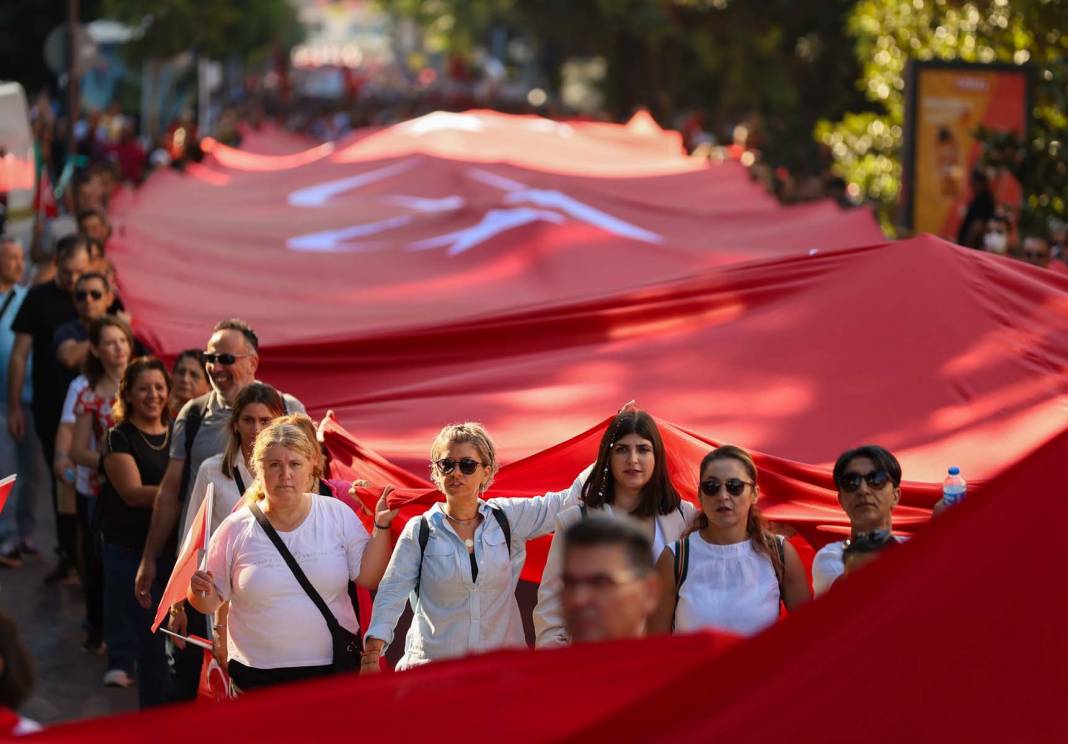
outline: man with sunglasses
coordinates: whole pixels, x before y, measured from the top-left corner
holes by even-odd
[[[165,576],[157,576],[157,563],[161,558],[168,564],[174,556],[162,556],[161,551],[178,524],[183,523],[190,488],[202,463],[210,457],[224,452],[228,439],[233,403],[244,388],[257,381],[255,375],[258,365],[258,337],[246,323],[237,319],[229,319],[216,324],[204,353],[205,364],[212,390],[206,395],[191,400],[185,404],[175,420],[171,436],[170,459],[156,496],[149,531],[135,583],[136,600],[146,608],[156,605]],[[198,649],[187,647],[188,654],[175,659],[176,688],[180,699],[195,698],[201,656]],[[178,626],[179,631],[204,636],[206,629],[202,624],[202,615],[190,612],[188,627]],[[282,394],[287,413],[305,413],[305,407],[293,396]]]
[[[75,374],[61,367],[56,359],[53,346],[55,330],[59,325],[77,318],[73,297],[78,278],[89,270],[89,254],[86,239],[80,235],[69,235],[59,240],[56,247],[54,280],[30,288],[10,327],[15,336],[8,362],[7,391],[8,431],[17,442],[36,433],[47,463],[54,462],[56,436],[66,391]],[[53,508],[56,515],[56,534],[60,561],[58,567],[45,579],[51,581],[66,576],[71,569],[75,546],[76,520],[74,515],[59,511],[53,469],[48,468]],[[32,421],[24,416],[20,400],[27,373],[32,375]],[[32,546],[24,546],[26,552],[32,552]]]
[[[76,283],[73,297],[78,318],[59,325],[56,329],[53,342],[56,358],[60,365],[70,370],[81,370],[89,353],[89,324],[94,320],[107,314],[108,309],[115,299],[108,280],[101,273],[89,272],[81,276]]]
[[[850,540],[858,540],[858,535],[892,531],[892,511],[899,501],[902,470],[897,458],[887,450],[876,445],[866,445],[845,452],[836,461],[833,472],[839,502],[849,518],[851,531]],[[813,564],[813,586],[817,596],[827,591],[844,572],[843,553],[849,541],[838,541],[826,545],[817,552]]]

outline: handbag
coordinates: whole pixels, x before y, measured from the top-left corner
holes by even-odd
[[[362,643],[360,636],[341,626],[320,595],[308,579],[301,568],[276,531],[256,504],[252,503],[249,507],[255,518],[287,564],[299,584],[323,616],[332,638],[333,654],[332,668],[335,673],[357,671],[360,666]]]

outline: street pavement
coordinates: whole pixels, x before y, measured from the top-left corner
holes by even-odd
[[[50,548],[54,541],[54,521],[48,504],[43,502],[38,509],[40,545],[48,546],[39,556],[25,560],[21,568],[0,568],[0,611],[15,620],[22,638],[34,657],[37,684],[33,698],[18,712],[45,725],[136,710],[137,706],[136,689],[105,688],[102,681],[105,670],[105,656],[85,653],[80,648],[86,636],[81,626],[84,618],[84,604],[80,584],[45,586],[42,579],[56,564]]]

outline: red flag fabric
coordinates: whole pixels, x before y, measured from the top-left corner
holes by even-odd
[[[802,539],[795,543],[808,565],[815,550],[849,532],[849,521],[839,506],[830,470],[790,461],[755,451],[751,453],[758,468],[762,508],[768,519],[792,529]],[[503,465],[486,497],[502,496],[529,497],[567,488],[578,474],[595,460],[599,442],[612,417],[607,418],[580,434],[523,459]],[[722,442],[687,430],[657,417],[664,444],[669,477],[684,498],[697,504],[698,470],[702,457]],[[941,485],[905,480],[902,485],[902,498],[894,513],[895,531],[908,536],[928,522],[931,509],[941,496]],[[402,510],[392,525],[396,536],[405,523],[444,497],[429,483],[410,488],[403,485],[390,496],[390,506]],[[333,424],[324,440],[331,452],[346,453],[368,452],[373,459],[365,469],[354,459],[346,459],[356,471],[384,478],[373,482],[377,485],[387,485],[394,469],[381,466],[382,457],[367,449],[338,425]],[[551,538],[545,537],[530,542],[522,579],[539,582]],[[370,509],[381,494],[380,488],[357,489],[357,496]],[[973,489],[982,481],[972,481]]]
[[[157,630],[174,604],[185,599],[187,595],[191,578],[199,566],[199,552],[207,549],[207,541],[210,530],[210,511],[212,499],[210,497],[203,500],[190,526],[189,531],[185,537],[173,570],[162,595],[152,627],[153,633]]]
[[[205,331],[237,306],[270,345],[309,339],[351,339],[388,330],[443,323],[631,287],[739,260],[882,241],[882,234],[867,210],[844,212],[829,202],[784,209],[737,164],[710,165],[684,156],[675,133],[598,123],[564,123],[478,111],[461,114],[437,113],[388,128],[358,132],[345,141],[286,155],[251,153],[214,145],[205,163],[182,173],[158,173],[140,191],[124,193],[112,207],[116,233],[108,249],[121,270],[124,297],[153,346],[168,353],[204,342]],[[185,303],[189,286],[198,286],[198,303]]]
[[[230,679],[225,668],[219,664],[211,651],[203,649],[203,657],[202,668],[197,693],[197,701],[207,703],[218,703],[231,699],[230,688]]]
[[[316,382],[303,399],[312,410],[329,405],[358,436],[397,464],[417,473],[426,467],[428,446],[443,423],[482,420],[496,441],[501,460],[512,461],[538,451],[587,426],[629,399],[688,429],[794,461],[826,467],[846,448],[874,440],[896,452],[909,479],[937,483],[954,464],[969,478],[988,478],[1058,433],[1068,421],[1068,278],[1016,261],[922,237],[900,243],[739,264],[607,297],[366,338],[357,344],[323,342],[275,347],[264,361],[264,378],[295,386],[314,375]],[[323,359],[323,366],[310,373],[309,359]]]
[[[14,487],[17,476],[13,474],[5,477],[0,482],[0,511],[3,510],[7,500]]]
[[[669,636],[628,643],[599,644],[536,652],[512,651],[425,666],[399,674],[329,679],[247,695],[233,704],[198,711],[198,726],[207,731],[241,731],[243,736],[279,741],[333,736],[352,727],[352,700],[373,704],[374,715],[360,717],[360,734],[390,736],[440,736],[443,717],[475,706],[465,721],[464,738],[507,735],[516,741],[582,740],[772,740],[852,742],[861,736],[882,741],[1056,741],[1062,738],[1061,702],[1068,693],[1068,679],[1063,672],[1062,620],[1068,613],[1068,594],[1059,590],[1063,574],[1058,540],[1015,526],[1036,515],[1054,526],[1068,520],[1068,503],[1054,487],[1068,452],[1067,431],[975,491],[926,530],[759,636],[739,641],[716,635]],[[185,741],[189,708],[177,706],[143,713],[60,726],[41,734],[41,741],[72,742]],[[278,717],[279,705],[301,714]]]

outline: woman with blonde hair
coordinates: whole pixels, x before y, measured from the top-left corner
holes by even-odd
[[[231,679],[238,691],[355,669],[358,664],[358,621],[352,602],[351,581],[370,589],[376,588],[390,555],[389,526],[397,511],[386,508],[387,488],[376,506],[374,535],[369,535],[351,509],[339,500],[314,494],[319,460],[318,446],[299,425],[278,421],[259,432],[251,455],[254,479],[245,496],[244,505],[225,519],[209,541],[206,570],[195,572],[186,598],[198,611],[208,614],[229,601],[228,621],[225,629]]]
[[[657,564],[663,588],[660,603],[649,623],[650,633],[689,632],[704,628],[715,628],[743,635],[754,635],[777,620],[782,603],[791,612],[812,597],[806,575],[797,552],[784,538],[769,531],[757,505],[759,493],[757,469],[750,455],[738,446],[726,445],[717,448],[703,458],[700,468],[700,510],[691,531],[664,551]]]
[[[577,478],[570,489],[532,498],[482,498],[498,469],[494,444],[481,424],[471,422],[445,426],[432,443],[430,455],[431,478],[446,500],[435,504],[420,518],[410,520],[403,529],[376,596],[361,671],[371,673],[378,671],[380,655],[393,640],[394,630],[407,600],[412,606],[414,615],[398,670],[437,660],[506,647],[523,647],[525,638],[515,593],[526,555],[526,541],[551,532],[559,510],[577,502],[582,482]]]

